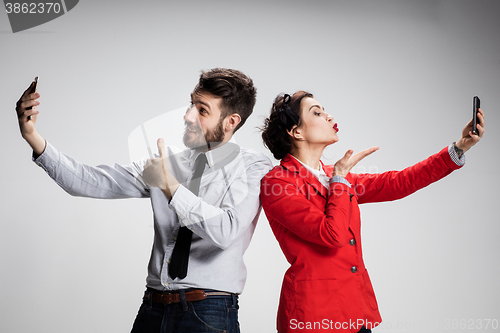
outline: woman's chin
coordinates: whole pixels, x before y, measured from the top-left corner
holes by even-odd
[[[336,143],[337,141],[338,143],[338,138],[335,140],[333,140],[328,143],[327,144],[325,148]]]

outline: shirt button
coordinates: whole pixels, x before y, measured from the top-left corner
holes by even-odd
[[[351,272],[354,273],[358,272],[357,271],[357,267],[356,266],[352,266],[351,268]]]
[[[357,243],[356,242],[355,239],[351,239],[349,242],[350,245],[353,246]]]
[[[174,241],[177,241],[177,237],[174,237]]]
[[[167,282],[164,283],[165,287],[166,287],[170,284]]]
[[[171,262],[170,258],[169,260],[168,258],[167,263],[170,264]]]

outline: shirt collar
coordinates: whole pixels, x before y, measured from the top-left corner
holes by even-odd
[[[304,179],[308,184],[315,188],[317,192],[321,194],[324,198],[328,198],[328,190],[325,186],[314,173],[309,172],[309,168],[308,168],[300,161],[290,154],[289,154],[281,160],[281,166],[287,170],[296,173],[300,177]],[[331,177],[333,169],[331,166],[325,166],[320,160],[321,166],[327,177]],[[316,172],[321,173],[317,169]]]
[[[311,173],[316,177],[323,176],[328,177],[323,169],[323,165],[320,160],[320,166],[321,166],[320,170],[315,169],[304,163],[292,155],[289,155],[297,161]]]
[[[300,167],[305,167],[307,171],[311,171],[315,175],[320,173],[325,175],[330,178],[332,177],[333,173],[333,165],[324,165],[322,161],[320,160],[322,171],[316,170],[306,165],[292,155],[288,154],[281,160],[281,164],[287,169],[294,172],[300,173]]]

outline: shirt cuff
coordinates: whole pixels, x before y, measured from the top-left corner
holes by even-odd
[[[458,166],[462,166],[464,165],[466,160],[465,158],[465,154],[462,155],[461,158],[459,158],[454,148],[454,143],[452,143],[452,144],[448,146],[448,152],[453,162]]]
[[[343,177],[339,175],[334,175],[330,180],[330,184],[333,183],[342,183],[346,185],[350,188],[351,188],[351,184]]]
[[[46,146],[44,151],[39,156],[32,155],[32,161],[44,170],[53,178],[55,171],[58,166],[60,158],[60,154],[57,149],[56,149],[48,142],[46,142]]]
[[[193,208],[200,199],[192,193],[192,192],[182,185],[180,185],[174,194],[174,195],[170,201],[169,206],[173,211],[177,214],[179,222],[182,227],[187,227],[195,223],[189,220],[187,216],[191,212]]]

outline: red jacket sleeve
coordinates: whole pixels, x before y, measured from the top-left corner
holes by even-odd
[[[407,196],[435,182],[461,167],[452,161],[447,147],[439,152],[420,162],[401,171],[390,171],[379,174],[349,174],[347,180],[353,185],[358,196],[358,203],[363,203],[389,201],[396,200]]]
[[[345,184],[335,183],[330,186],[330,193],[327,200],[311,186],[299,177],[275,177],[271,171],[262,181],[261,194],[263,208],[270,223],[278,223],[302,239],[321,245],[331,247],[343,247],[348,240],[348,232],[351,218],[352,206],[356,202],[352,198],[355,192]],[[317,207],[325,207],[326,201],[326,210]]]

